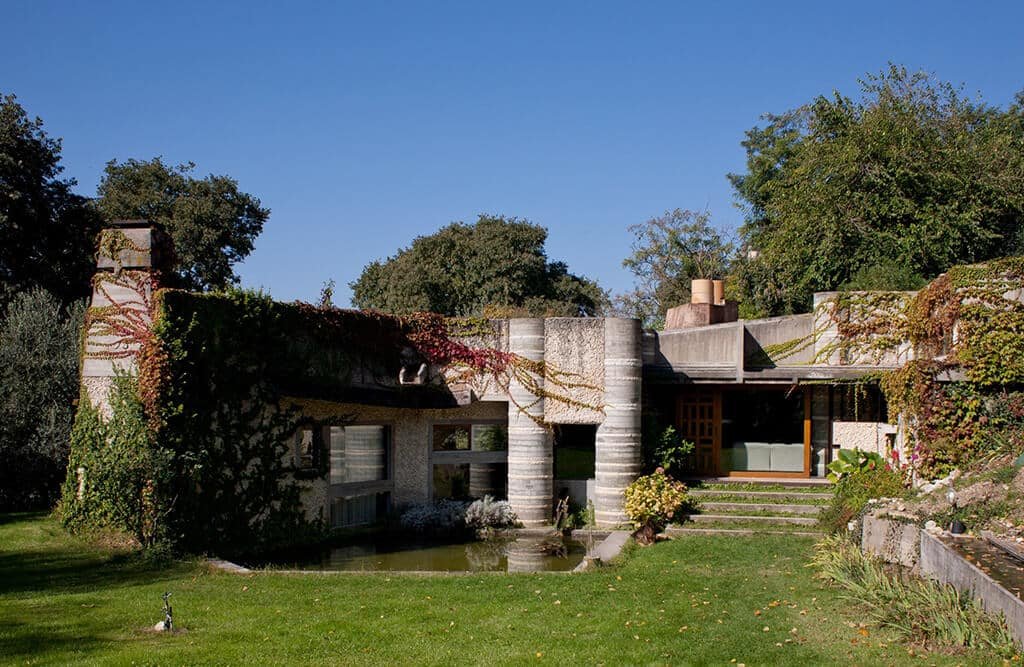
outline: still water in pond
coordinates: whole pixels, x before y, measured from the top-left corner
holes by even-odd
[[[289,569],[363,571],[436,571],[441,572],[488,571],[528,572],[573,570],[581,561],[587,550],[585,543],[564,539],[558,536],[500,537],[461,543],[442,543],[378,534],[361,541],[333,547],[308,554],[306,558],[293,558],[278,559],[269,567]]]
[[[959,539],[946,542],[962,556],[1000,584],[1004,588],[1020,599],[1024,590],[1024,562],[1011,557],[1002,550],[982,539]]]

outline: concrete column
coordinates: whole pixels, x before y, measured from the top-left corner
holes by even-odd
[[[595,463],[595,519],[599,526],[611,526],[624,523],[626,519],[623,509],[625,488],[640,475],[642,462],[641,441],[641,332],[639,320],[608,317],[605,321],[604,350],[604,420],[597,429]]]
[[[551,518],[553,487],[553,451],[550,431],[542,424],[544,413],[544,400],[513,379],[509,386],[508,439],[508,499],[521,522],[527,527],[548,524]],[[517,318],[509,320],[509,351],[528,359],[540,362],[544,357],[544,320],[539,318]],[[537,378],[538,383],[543,384],[543,378]]]

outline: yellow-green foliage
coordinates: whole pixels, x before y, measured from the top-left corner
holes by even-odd
[[[688,499],[686,486],[665,473],[661,467],[653,473],[639,478],[629,485],[625,491],[625,512],[628,518],[638,526],[649,524],[663,526],[678,516],[683,508],[687,506]]]

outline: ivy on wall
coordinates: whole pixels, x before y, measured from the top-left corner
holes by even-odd
[[[834,346],[890,355],[908,340],[916,357],[881,377],[881,386],[894,416],[901,413],[907,417],[915,439],[910,463],[926,477],[941,476],[953,468],[966,465],[1017,435],[1003,430],[1013,422],[1006,405],[1015,405],[1018,390],[1024,382],[1024,257],[1008,257],[983,264],[955,267],[929,284],[903,305],[896,301],[883,302],[886,293],[859,294],[861,311],[876,315],[858,320],[856,326],[837,327],[841,336]]]
[[[156,492],[166,478],[169,467],[168,453],[157,446],[148,427],[144,408],[139,398],[135,378],[122,374],[116,377],[110,396],[111,417],[105,421],[83,390],[72,433],[68,472],[58,512],[66,526],[72,530],[95,529],[110,529],[126,533],[147,547],[162,539],[166,535],[161,519],[168,509]]]
[[[137,373],[118,378],[110,403],[111,418],[105,421],[83,393],[61,513],[71,529],[110,527],[131,533],[142,545],[164,540],[188,551],[230,554],[267,549],[320,537],[328,517],[307,517],[301,502],[303,483],[327,478],[326,457],[316,469],[295,470],[291,447],[299,426],[326,426],[326,422],[309,425],[290,402],[289,398],[385,403],[396,400],[396,371],[411,360],[445,368],[448,382],[469,381],[480,375],[493,376],[506,391],[511,382],[519,382],[540,397],[576,404],[571,390],[586,385],[577,376],[496,348],[497,333],[492,323],[481,320],[453,320],[429,313],[400,317],[378,313],[277,303],[262,293],[238,290],[205,295],[170,289],[155,290],[146,272],[121,271],[98,276],[95,288],[112,304],[89,310],[92,338],[85,354],[98,359],[135,361]],[[442,384],[429,384],[403,396],[427,402],[446,393]]]

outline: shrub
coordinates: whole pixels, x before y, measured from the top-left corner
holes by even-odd
[[[984,612],[970,594],[961,594],[952,587],[916,577],[889,574],[881,562],[863,554],[858,546],[846,538],[831,536],[816,545],[811,565],[818,570],[818,578],[833,582],[846,590],[849,598],[865,605],[871,618],[881,626],[893,630],[906,640],[949,647],[974,647],[990,650],[1004,658],[1011,658],[1017,654],[1016,643],[1005,622]]]
[[[625,514],[638,527],[637,536],[641,541],[648,541],[682,510],[688,503],[686,486],[665,473],[663,468],[659,468],[653,473],[639,478],[629,485],[625,491]]]
[[[51,294],[40,289],[34,289],[16,296],[0,316],[0,462],[0,511],[50,508],[57,498],[67,465],[70,435],[74,418],[74,402],[79,393],[79,343],[84,309],[80,302],[66,308]]]
[[[513,527],[517,521],[517,517],[508,501],[496,500],[487,494],[483,499],[477,500],[470,504],[465,512],[465,522],[468,527],[477,529]]]
[[[399,521],[401,527],[419,532],[433,531],[452,532],[465,528],[468,503],[447,499],[434,503],[419,503],[411,505],[402,512]]]
[[[852,449],[840,449],[837,458],[828,465],[829,472],[828,477],[831,481],[836,482],[848,475],[869,471],[886,466],[884,458],[875,452],[866,452],[857,448]]]
[[[823,509],[819,519],[821,525],[831,532],[844,530],[849,522],[860,515],[870,498],[902,497],[907,493],[902,474],[882,466],[842,477],[835,485],[833,497],[829,506]]]

